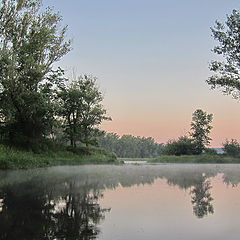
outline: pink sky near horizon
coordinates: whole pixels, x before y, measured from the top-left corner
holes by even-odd
[[[159,111],[149,108],[147,111],[141,112],[141,108],[137,106],[133,106],[130,102],[127,104],[123,103],[121,108],[116,108],[114,111],[114,102],[109,103],[105,99],[106,105],[104,106],[113,105],[112,109],[109,108],[108,113],[112,117],[113,121],[105,121],[101,126],[102,129],[108,132],[116,133],[120,135],[129,134],[136,136],[147,137],[152,137],[159,143],[165,143],[171,139],[175,139],[183,135],[187,135],[190,130],[190,125],[193,112],[199,108],[214,115],[212,124],[213,128],[210,135],[212,139],[210,147],[222,147],[222,145],[226,140],[235,139],[240,140],[239,134],[240,132],[240,103],[229,96],[224,96],[219,92],[209,91],[209,95],[215,95],[216,99],[212,104],[203,104],[195,107],[181,107],[182,102],[176,103],[176,107],[171,107],[167,110],[167,106]]]

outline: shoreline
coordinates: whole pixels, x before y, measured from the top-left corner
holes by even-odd
[[[180,156],[168,155],[162,155],[158,157],[154,158],[142,158],[144,159],[138,158],[118,158],[119,161],[126,161],[139,162],[143,161],[149,163],[177,163],[182,164],[186,163],[207,164],[222,164],[239,164],[240,162],[240,157],[235,157],[224,155],[219,155],[221,154],[215,155],[202,154],[200,155],[184,155]]]
[[[117,158],[115,154],[104,151],[101,149],[95,149],[96,152],[93,152],[89,154],[79,154],[68,151],[61,151],[41,153],[39,154],[31,152],[22,151],[0,145],[0,170],[8,170],[29,169],[49,167],[58,166],[74,166],[81,165],[104,164],[134,164],[138,165],[147,164],[211,164],[240,164],[240,157],[233,157],[225,155],[210,155],[206,154],[196,155],[184,155],[180,156],[162,155],[158,157],[154,158]]]

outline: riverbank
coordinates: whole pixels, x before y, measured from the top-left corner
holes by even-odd
[[[138,161],[149,163],[240,163],[240,158],[223,155],[206,155],[208,154],[185,156],[175,156],[163,155],[156,158],[116,158],[115,154],[108,152],[105,150],[100,148],[94,147],[87,148],[87,153],[84,153],[84,151],[77,152],[68,151],[66,150],[42,153],[37,154],[32,152],[23,151],[12,148],[2,145],[0,145],[0,170],[15,169],[26,169],[33,168],[54,166],[63,165],[71,165],[94,164],[98,164],[121,163],[131,161],[139,162]]]
[[[214,155],[203,154],[199,155],[185,155],[181,156],[167,155],[163,155],[156,158],[120,158],[117,160],[122,161],[145,161],[149,163],[240,163],[240,157],[234,157],[223,155],[217,154],[219,155]]]
[[[115,155],[104,150],[100,148],[88,148],[88,153],[73,153],[75,152],[65,150],[61,151],[49,152],[36,154],[36,153],[19,150],[2,145],[0,145],[0,170],[15,169],[25,169],[43,167],[53,166],[60,165],[70,165],[93,164],[97,164],[114,163],[118,161]]]

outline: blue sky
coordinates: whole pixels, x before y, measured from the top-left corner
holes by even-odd
[[[213,146],[219,146],[227,138],[238,138],[240,115],[240,104],[229,97],[224,96],[218,91],[210,91],[205,81],[210,75],[208,68],[209,62],[217,57],[210,51],[216,43],[211,36],[210,26],[214,25],[215,20],[225,20],[226,14],[230,14],[233,8],[239,9],[240,2],[236,0],[204,0],[200,1],[192,0],[123,0],[119,1],[109,0],[43,0],[44,5],[54,6],[55,10],[60,12],[63,17],[63,24],[69,25],[68,37],[73,38],[73,50],[59,64],[65,69],[67,74],[71,75],[73,68],[78,74],[89,73],[98,77],[100,87],[105,95],[104,104],[114,121],[104,123],[102,127],[108,131],[123,134],[129,134],[154,137],[158,142],[164,142],[171,138],[175,138],[188,132],[192,113],[198,107],[214,114]]]

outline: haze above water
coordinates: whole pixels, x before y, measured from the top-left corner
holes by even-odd
[[[89,166],[57,167],[24,171],[18,171],[0,172],[0,239],[50,239],[68,239],[141,240],[180,240],[224,239],[233,240],[238,239],[240,232],[239,224],[240,206],[240,165],[185,165],[172,164],[170,165],[149,165],[135,166],[131,165],[117,166]]]

